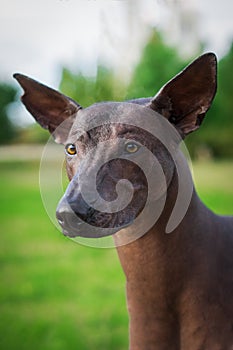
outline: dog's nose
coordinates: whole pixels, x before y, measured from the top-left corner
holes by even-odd
[[[68,202],[63,199],[62,199],[58,205],[56,211],[56,217],[58,221],[58,222],[63,228],[69,222],[68,217],[72,215],[72,211],[68,203]]]
[[[60,209],[58,210],[56,210],[56,217],[58,222],[62,227],[65,223],[65,211],[61,211]]]
[[[83,227],[83,221],[88,217],[89,209],[88,205],[82,206],[83,203],[73,202],[69,203],[66,198],[67,197],[63,197],[59,203],[56,212],[56,217],[58,222],[62,229],[64,235],[71,237],[74,237],[79,235],[84,230]]]
[[[67,200],[69,199],[63,198],[58,205],[56,212],[56,216],[59,223],[62,227],[67,226],[72,226],[71,224],[75,218],[77,220],[77,216],[84,221],[87,222],[89,221],[95,210],[88,205],[84,200],[81,195],[77,195],[75,199],[75,201],[73,197],[71,201]]]

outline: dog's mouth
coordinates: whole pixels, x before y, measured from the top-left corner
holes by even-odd
[[[119,228],[112,228],[108,230],[108,233],[104,232],[100,233],[101,232],[95,232],[95,229],[93,230],[88,231],[82,230],[81,227],[79,232],[79,228],[71,228],[65,229],[67,228],[62,228],[62,232],[64,236],[71,238],[79,237],[86,238],[100,238],[114,235],[114,234],[119,232],[121,230],[131,225],[131,223],[127,224],[125,224],[125,225]]]
[[[56,213],[57,218],[58,222],[62,229],[63,234],[68,237],[72,238],[76,237],[91,238],[99,238],[108,236],[112,235],[129,226],[133,224],[135,217],[128,216],[122,215],[124,213],[105,213],[93,212],[89,219],[85,221],[80,214],[74,212],[70,207],[63,210],[59,203]]]
[[[67,237],[73,238],[77,237],[90,238],[100,238],[110,236],[114,234],[119,232],[121,230],[130,226],[133,222],[133,221],[122,225],[118,227],[101,228],[93,226],[90,228],[86,226],[86,223],[80,223],[78,222],[75,227],[67,226],[62,223],[58,220],[59,223],[62,229],[62,233]]]

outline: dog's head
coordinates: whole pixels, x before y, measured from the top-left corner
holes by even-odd
[[[179,142],[179,134],[181,139],[199,127],[214,97],[216,90],[216,58],[214,54],[209,53],[200,57],[164,86],[153,98],[141,99],[123,102],[107,102],[95,104],[84,109],[76,102],[60,93],[32,79],[20,74],[13,75],[25,91],[22,101],[28,110],[42,127],[48,129],[53,136],[56,142],[65,144],[67,171],[70,183],[57,208],[57,217],[65,235],[72,236],[99,237],[112,234],[127,226],[131,225],[140,214],[147,203],[149,191],[153,191],[150,197],[150,205],[157,205],[159,199],[163,197],[172,180],[174,173],[174,159],[170,152],[176,152]],[[148,177],[152,173],[155,180],[152,188],[148,183]],[[153,156],[157,161],[152,161]]]

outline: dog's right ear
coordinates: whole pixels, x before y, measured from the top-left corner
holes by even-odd
[[[211,53],[205,53],[194,61],[180,73],[167,83],[154,97],[147,106],[159,113],[169,120],[176,128],[180,133],[183,138],[190,133],[199,128],[206,114],[210,107],[216,92],[217,84],[217,60],[215,54]]]
[[[16,73],[13,76],[18,82],[24,90],[24,94],[21,99],[26,108],[43,128],[48,129],[57,143],[65,143],[71,127],[78,110],[82,107],[71,99],[57,91],[46,86],[24,75]]]

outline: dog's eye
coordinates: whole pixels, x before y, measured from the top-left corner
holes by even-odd
[[[133,153],[137,152],[140,147],[139,145],[133,142],[130,142],[126,143],[125,147],[125,151],[128,153]]]
[[[72,156],[76,154],[77,153],[76,148],[74,144],[67,144],[65,147],[66,152],[67,154]]]

